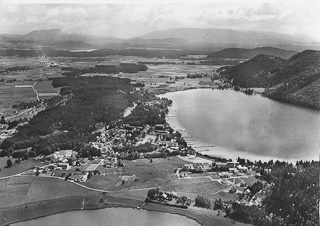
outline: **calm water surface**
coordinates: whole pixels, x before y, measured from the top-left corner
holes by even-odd
[[[320,150],[319,146],[320,132],[320,112],[313,110],[282,103],[257,95],[248,96],[242,93],[231,90],[219,90],[204,89],[200,90],[191,90],[164,94],[164,96],[173,100],[174,104],[170,111],[168,119],[175,129],[180,129],[193,145],[193,146],[208,150],[207,154],[214,154],[222,156],[236,158],[237,156],[258,159],[277,159],[291,161],[299,159],[314,160],[318,160]],[[215,147],[208,147],[211,145],[215,145]]]
[[[107,209],[94,210],[80,211],[75,211],[62,213],[53,215],[28,221],[12,224],[14,226],[60,226],[64,225],[73,226],[151,226],[201,226],[197,222],[186,217],[170,214],[158,212],[141,210],[134,209],[128,208],[109,208]]]

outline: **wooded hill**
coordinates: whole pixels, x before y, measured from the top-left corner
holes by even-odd
[[[275,72],[284,65],[286,61],[282,58],[266,55],[260,54],[255,57],[249,60],[237,65],[229,67],[225,70],[222,74],[231,80],[233,79],[233,84],[237,86],[246,87],[267,87],[273,83],[274,77]]]
[[[308,50],[295,55],[288,60],[285,64],[283,68],[277,72],[275,76],[276,76],[278,81],[278,85],[272,87],[265,92],[265,94],[267,97],[286,102],[320,110],[320,51],[316,51]]]
[[[238,59],[250,59],[260,54],[270,55],[287,59],[298,53],[298,52],[294,51],[279,49],[280,48],[266,47],[261,47],[259,48],[250,49],[242,48],[227,48],[213,53],[208,55],[208,58],[212,59],[215,58],[219,58]]]
[[[289,103],[316,109],[320,109],[320,51],[307,50],[293,56],[287,60],[269,55],[259,55],[238,65],[226,68],[220,70],[222,75],[231,80],[233,80],[233,85],[244,87],[263,87],[267,89],[264,95],[270,98]]]

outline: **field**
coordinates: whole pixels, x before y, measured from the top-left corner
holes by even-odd
[[[14,163],[14,160],[12,160],[13,163],[11,167],[9,168],[4,168],[7,164],[7,162],[8,158],[0,157],[0,167],[1,169],[0,174],[0,178],[3,177],[13,175],[20,173],[21,173],[30,169],[37,166],[40,166],[45,165],[38,162],[34,162],[30,160],[26,160],[22,161],[18,164]]]
[[[7,116],[11,116],[16,114],[15,109],[12,109],[12,105],[21,103],[26,102],[36,101],[37,97],[36,93],[32,88],[32,86],[40,76],[43,81],[41,82],[37,82],[35,87],[39,94],[40,99],[49,98],[55,95],[60,92],[60,89],[54,89],[51,84],[51,81],[48,81],[48,78],[53,77],[57,77],[61,76],[60,68],[48,68],[39,63],[46,62],[50,60],[56,61],[53,59],[49,59],[40,57],[36,58],[28,57],[30,58],[6,57],[2,57],[0,60],[0,65],[6,68],[18,66],[27,66],[31,68],[30,70],[19,71],[15,71],[8,74],[1,75],[1,79],[7,80],[11,80],[15,79],[16,81],[8,83],[1,83],[0,86],[0,112]]]
[[[85,196],[96,192],[94,192],[69,182],[60,179],[43,177],[27,176],[19,176],[0,180],[0,208],[9,207],[20,205],[27,203],[39,202],[40,201],[60,198],[74,196]]]
[[[238,194],[231,194],[227,191],[231,183],[221,183],[215,174],[197,174],[193,177],[180,179],[174,174],[174,169],[181,166],[186,162],[179,158],[175,157],[160,159],[153,159],[153,163],[146,159],[140,159],[132,161],[122,160],[126,167],[120,167],[121,170],[109,168],[105,171],[105,175],[93,175],[90,180],[82,184],[91,188],[95,188],[109,191],[104,194],[100,191],[96,191],[82,187],[74,183],[61,179],[43,176],[41,174],[37,177],[33,175],[26,176],[18,176],[0,179],[0,213],[7,217],[4,219],[0,219],[0,223],[30,219],[34,217],[70,210],[78,210],[82,208],[89,209],[107,207],[135,207],[143,203],[149,189],[157,187],[165,191],[173,191],[177,192],[178,196],[185,196],[193,200],[199,195],[207,197],[213,201],[218,198],[226,200],[235,200]],[[204,225],[210,225],[213,221],[221,225],[233,225],[229,222],[226,222],[224,218],[217,215],[217,211],[203,209],[192,206],[187,210],[181,210],[177,208],[153,204],[146,204],[143,209],[153,210],[181,214],[196,219]],[[11,169],[11,174],[20,172],[29,168],[34,164],[40,164],[30,161],[23,161],[20,165],[14,164],[10,169],[2,169],[0,177],[4,177],[3,173],[8,174]],[[135,181],[126,181],[123,185],[120,175],[125,175],[132,176],[134,173],[139,179]],[[0,163],[3,167],[6,163],[6,158],[1,158]],[[23,166],[20,170],[19,166]],[[103,198],[103,202],[99,201]]]
[[[5,83],[0,85],[0,92],[1,96],[0,105],[0,112],[4,113],[8,116],[15,114],[14,109],[11,108],[13,104],[18,104],[22,102],[34,101],[37,100],[37,95],[30,86],[40,77],[42,81],[36,82],[35,88],[39,93],[39,98],[42,99],[50,98],[58,94],[61,91],[52,87],[51,82],[47,79],[54,77],[60,77],[61,73],[60,69],[63,65],[53,68],[47,67],[42,63],[49,62],[59,62],[66,66],[81,68],[86,68],[93,67],[98,64],[116,64],[126,62],[131,62],[136,63],[139,61],[149,61],[144,58],[136,57],[127,57],[113,56],[104,58],[104,60],[92,58],[83,61],[79,58],[75,59],[59,57],[60,58],[31,57],[27,58],[9,57],[4,57],[0,58],[0,66],[6,67],[23,66],[27,66],[33,68],[30,70],[13,72],[6,75],[2,75],[2,79],[15,79],[18,81],[11,83]],[[139,81],[144,82],[147,88],[152,92],[159,92],[159,89],[165,89],[170,91],[181,90],[188,88],[198,88],[212,86],[213,84],[209,77],[197,79],[186,79],[179,80],[174,83],[165,83],[176,76],[187,76],[187,74],[202,73],[206,73],[210,74],[215,70],[222,66],[198,65],[191,65],[183,64],[178,60],[174,60],[181,64],[175,64],[154,65],[148,64],[148,71],[135,73],[122,73],[120,77],[128,78]],[[161,61],[161,59],[156,59],[156,61]]]
[[[222,66],[193,65],[177,64],[178,65],[167,64],[165,65],[148,65],[148,70],[144,72],[139,72],[134,74],[126,73],[121,74],[121,77],[129,78],[135,80],[145,83],[147,89],[152,92],[162,89],[161,86],[165,89],[172,91],[181,90],[188,88],[195,88],[208,87],[208,85],[213,85],[213,83],[209,77],[200,78],[194,79],[184,78],[186,79],[179,80],[174,83],[165,83],[170,80],[171,77],[173,79],[177,76],[181,76],[185,77],[189,74],[201,73],[205,73],[212,74],[212,71],[217,69]]]
[[[108,190],[113,196],[137,199],[143,201],[146,197],[148,190],[157,187],[165,191],[174,191],[180,196],[184,195],[193,200],[199,195],[207,197],[213,200],[220,198],[227,200],[235,200],[239,195],[229,193],[229,189],[233,182],[233,178],[228,182],[226,178],[224,183],[221,183],[221,178],[215,175],[193,174],[194,177],[179,179],[174,173],[174,169],[180,166],[187,162],[175,157],[171,157],[168,159],[153,159],[152,164],[146,159],[140,159],[132,161],[122,161],[126,166],[122,168],[120,173],[113,174],[111,169],[108,169],[106,175],[93,176],[85,185],[94,188]],[[134,181],[127,181],[123,183],[120,177],[121,174],[126,175],[135,175],[138,179]],[[236,178],[234,182],[239,183],[243,180]],[[237,187],[240,191],[243,188]]]
[[[15,83],[3,84],[0,85],[0,93],[1,97],[0,104],[0,112],[5,113],[3,112],[8,112],[8,115],[14,114],[13,113],[12,105],[21,103],[22,102],[36,101],[36,94],[33,90],[32,88],[16,88],[15,85],[21,85],[22,83],[20,82],[16,84]],[[25,84],[29,84],[31,82],[29,82]]]

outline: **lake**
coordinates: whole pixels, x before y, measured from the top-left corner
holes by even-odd
[[[190,144],[197,150],[205,153],[234,159],[238,157],[256,160],[265,160],[276,159],[288,161],[293,161],[301,159],[308,160],[319,160],[320,118],[320,112],[315,110],[295,106],[279,102],[257,95],[248,95],[231,90],[220,90],[202,89],[200,90],[192,90],[170,93],[160,95],[173,100],[173,105],[170,110],[168,117],[168,121],[174,129],[181,131],[186,138],[186,141]]]
[[[183,216],[164,213],[152,211],[140,210],[129,208],[108,208],[106,209],[93,210],[75,211],[61,213],[40,218],[36,219],[13,224],[12,226],[61,226],[61,225],[76,226],[124,226],[128,225],[133,226],[183,226],[187,225],[190,226],[201,226],[197,222],[188,218]]]

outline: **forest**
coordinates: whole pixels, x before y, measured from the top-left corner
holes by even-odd
[[[67,76],[76,76],[88,73],[117,73],[121,72],[126,73],[136,73],[139,71],[145,71],[149,68],[143,64],[122,63],[118,65],[97,65],[96,64],[94,68],[88,68],[82,69],[71,67],[67,67],[61,68],[62,74],[62,75]]]
[[[107,125],[116,120],[120,119],[125,109],[141,97],[134,90],[129,79],[124,79],[109,77],[76,77],[71,76],[67,77],[52,78],[52,83],[54,87],[61,87],[61,93],[62,97],[59,102],[54,104],[31,119],[29,123],[18,128],[18,132],[13,137],[5,139],[1,145],[2,152],[1,156],[12,153],[14,150],[32,147],[32,151],[35,151],[37,155],[42,154],[47,155],[59,149],[70,149],[81,146],[85,143],[95,139],[93,132],[97,123],[101,122]]]
[[[271,169],[271,172],[266,172],[261,167],[261,180],[246,188],[251,193],[240,194],[239,201],[227,202],[227,205],[214,205],[219,209],[223,209],[228,217],[235,220],[255,225],[268,226],[300,225],[311,226],[317,226],[319,213],[318,204],[320,198],[319,179],[319,173],[320,167],[319,162],[298,161],[295,166],[291,164],[285,164],[280,162],[265,164],[261,164]],[[264,197],[261,205],[245,205],[240,202],[246,197],[248,201],[261,190],[264,191]],[[215,204],[220,202],[217,199]]]

